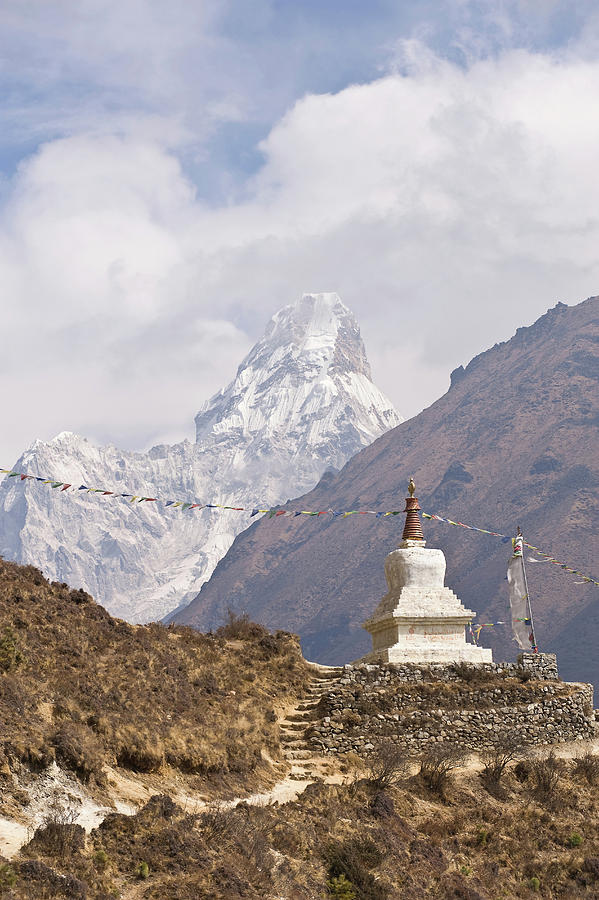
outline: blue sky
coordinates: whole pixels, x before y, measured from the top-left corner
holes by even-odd
[[[451,369],[538,316],[559,299],[572,304],[599,290],[596,159],[599,155],[599,10],[595,1],[444,2],[215,0],[56,0],[7,0],[0,10],[0,70],[3,124],[0,151],[0,292],[5,327],[1,337],[0,385],[5,401],[10,428],[2,449],[7,466],[30,441],[68,429],[134,449],[192,434],[192,417],[205,398],[226,383],[270,316],[304,291],[336,290],[358,316],[376,380],[404,415],[414,414],[445,391]],[[398,357],[410,361],[411,381],[403,384],[396,373]]]

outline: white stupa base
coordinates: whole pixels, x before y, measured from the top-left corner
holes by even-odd
[[[361,662],[414,663],[418,664],[466,662],[476,664],[492,663],[492,651],[466,642],[466,629],[476,614],[464,606],[454,592],[444,585],[446,563],[442,550],[426,549],[423,541],[406,541],[386,557],[385,570],[388,590],[369,619],[362,625],[372,636],[372,650]]]
[[[434,663],[447,664],[462,662],[473,664],[492,663],[492,650],[464,643],[460,646],[444,647],[438,647],[428,646],[419,648],[397,645],[369,653],[355,662],[359,663],[376,664],[390,663],[401,664],[405,663],[420,664],[430,664]]]

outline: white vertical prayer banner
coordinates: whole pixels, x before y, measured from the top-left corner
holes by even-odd
[[[513,636],[520,649],[529,651],[535,646],[531,619],[529,613],[529,601],[523,561],[523,539],[521,535],[513,540],[513,554],[508,565],[507,577],[509,588],[509,599],[511,612],[512,630]]]

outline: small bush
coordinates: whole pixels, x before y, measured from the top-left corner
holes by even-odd
[[[43,855],[61,858],[67,858],[85,847],[85,831],[83,827],[72,822],[60,822],[52,818],[36,829],[33,838],[28,845],[28,849],[33,850]]]
[[[522,741],[518,732],[510,731],[501,735],[496,744],[491,748],[482,752],[482,760],[484,764],[483,772],[481,774],[484,781],[491,785],[498,786],[507,766],[517,755],[522,749]]]
[[[394,803],[392,797],[383,791],[379,791],[375,795],[372,800],[369,808],[371,813],[375,818],[384,819],[389,818],[394,815],[395,811]]]
[[[14,870],[10,864],[5,863],[0,865],[0,892],[11,888],[17,883],[17,876]]]
[[[218,628],[215,633],[217,637],[227,640],[240,640],[245,641],[259,639],[269,638],[273,637],[264,626],[251,621],[247,613],[238,614],[229,608],[225,623]]]
[[[531,776],[533,783],[533,793],[537,800],[547,805],[552,806],[557,800],[560,775],[563,769],[563,763],[555,757],[553,750],[548,757],[532,761],[531,766]]]
[[[282,649],[282,644],[273,634],[267,634],[258,641],[258,645],[266,658],[280,654]]]
[[[120,745],[117,755],[117,761],[119,765],[137,772],[148,773],[159,771],[164,761],[164,747],[162,742],[131,727],[126,727],[119,733]]]
[[[584,859],[582,869],[591,875],[594,880],[599,880],[599,857],[588,857]]]
[[[382,863],[383,857],[380,851],[373,841],[367,838],[362,840],[355,838],[340,844],[330,844],[325,853],[325,862],[328,868],[328,875],[329,883],[344,877],[360,900],[386,900],[388,893],[387,888],[375,879],[370,870]]]
[[[102,849],[98,849],[95,853],[93,859],[94,864],[97,869],[101,872],[105,870],[108,864],[108,856],[106,852]]]
[[[599,783],[599,756],[588,751],[582,756],[577,758],[574,763],[574,776],[585,779],[589,785],[593,786]]]
[[[353,886],[342,873],[339,877],[334,877],[327,881],[327,886],[329,894],[337,900],[356,900],[356,894]]]
[[[391,741],[381,741],[375,748],[367,759],[365,769],[365,776],[370,786],[379,791],[387,789],[396,784],[408,774],[409,768],[409,760],[406,751]]]
[[[92,776],[98,781],[103,781],[102,769],[104,758],[104,750],[100,741],[88,726],[69,721],[65,721],[54,736],[53,741],[56,752],[57,761],[66,768],[75,772],[82,781],[88,782]]]
[[[18,647],[16,631],[10,626],[5,626],[0,633],[0,672],[7,672],[16,669],[23,661],[23,656]]]
[[[528,780],[531,774],[531,765],[529,761],[521,761],[516,764],[513,771],[516,778],[520,783],[524,783]]]
[[[87,885],[77,878],[69,874],[64,875],[60,874],[50,867],[38,860],[24,860],[19,865],[19,873],[24,882],[31,880],[36,886],[35,893],[22,895],[43,898],[63,897],[72,900],[86,900],[88,893]]]
[[[216,804],[200,815],[199,822],[202,834],[208,844],[212,844],[217,843],[227,835],[231,834],[236,829],[236,817],[233,809],[223,807]]]
[[[149,867],[147,862],[143,861],[139,863],[136,872],[137,878],[141,880],[146,880],[149,876]]]
[[[444,797],[450,772],[462,764],[464,757],[463,751],[455,745],[449,744],[435,744],[421,756],[420,776],[429,789],[440,797]]]
[[[529,880],[529,885],[532,891],[537,892],[540,890],[540,881],[538,877],[534,876]]]
[[[466,662],[457,662],[451,666],[460,679],[469,684],[478,684],[494,680],[497,676],[492,672],[483,666],[474,664],[470,664]]]
[[[583,842],[582,836],[577,832],[573,832],[570,836],[567,841],[567,845],[572,848],[576,848],[581,846]]]

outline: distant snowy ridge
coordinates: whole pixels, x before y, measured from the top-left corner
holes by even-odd
[[[277,505],[312,488],[327,468],[340,468],[352,455],[403,420],[372,382],[367,358],[356,320],[336,294],[309,294],[275,314],[262,338],[242,362],[232,383],[206,402],[196,417],[196,442],[156,446],[146,453],[125,452],[111,446],[97,448],[81,437],[65,431],[48,442],[36,441],[14,466],[21,471],[148,496],[161,496],[250,507]],[[238,534],[249,525],[249,513],[204,510],[186,513],[150,504],[131,504],[87,494],[64,494],[41,490],[38,485],[4,483],[0,488],[0,556],[40,566],[49,577],[86,588],[114,614],[135,622],[157,619],[194,598]]]

